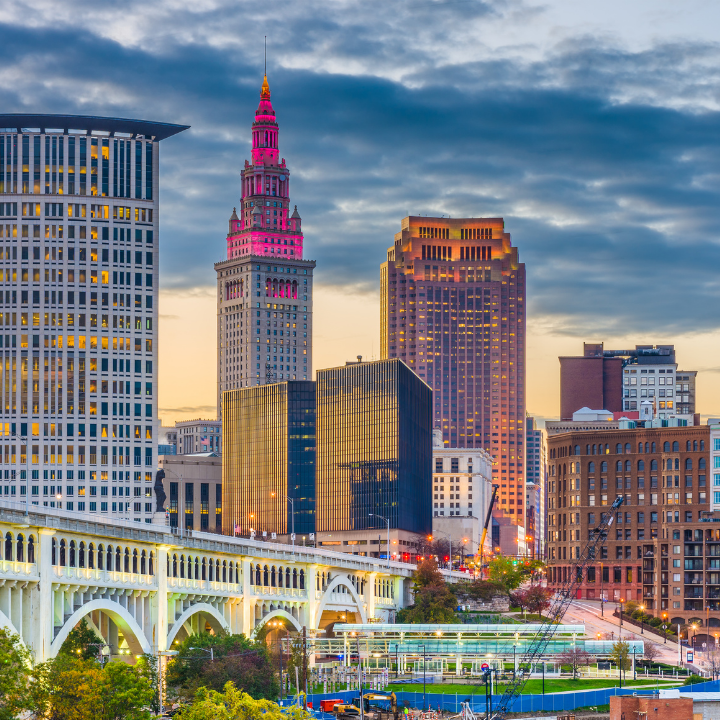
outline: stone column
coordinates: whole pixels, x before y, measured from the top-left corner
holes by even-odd
[[[375,581],[378,573],[374,571],[365,574],[365,589],[364,598],[366,607],[367,621],[370,622],[375,616]]]
[[[168,610],[167,577],[168,545],[157,545],[157,565],[156,569],[157,589],[152,601],[152,613],[155,623],[153,635],[151,642],[155,653],[167,650],[168,626]]]
[[[254,599],[252,593],[252,586],[250,582],[250,573],[252,572],[253,558],[243,557],[242,562],[242,599],[240,623],[240,632],[249,637],[254,627]]]
[[[35,550],[37,563],[39,559],[39,615],[37,619],[36,634],[37,642],[35,647],[36,661],[41,662],[47,661],[51,655],[51,646],[53,638],[53,622],[54,618],[52,552],[51,542],[56,530],[42,527],[39,531],[39,546]]]

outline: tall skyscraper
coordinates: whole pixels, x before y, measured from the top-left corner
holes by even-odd
[[[537,427],[535,417],[526,417],[526,536],[528,544],[528,549],[534,557],[544,557],[547,484],[547,445],[545,431]]]
[[[494,458],[493,477],[500,490],[498,508],[517,528],[524,525],[525,317],[525,270],[501,218],[458,219],[406,216],[381,269],[381,352],[383,358],[400,358],[434,389],[433,420],[449,447],[487,449]],[[518,543],[525,536],[518,532]]]
[[[216,264],[218,293],[218,416],[221,412],[221,393],[226,390],[284,380],[306,380],[312,377],[312,283],[315,261],[303,260],[303,237],[298,209],[290,210],[289,171],[284,158],[279,159],[278,140],[279,129],[271,102],[269,85],[265,76],[261,89],[260,101],[252,127],[252,164],[246,160],[242,171],[240,214],[234,209],[230,219],[227,240],[227,259]]]
[[[24,501],[29,487],[30,502],[80,513],[101,514],[150,522],[153,513],[152,482],[157,460],[157,370],[159,175],[159,141],[185,130],[185,126],[126,119],[55,115],[0,115],[0,324],[0,358],[1,484],[4,499]]]

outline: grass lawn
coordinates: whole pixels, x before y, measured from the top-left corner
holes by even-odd
[[[572,691],[579,691],[615,687],[618,683],[618,679],[595,679],[575,680],[568,679],[545,679],[545,693]],[[485,695],[485,686],[479,682],[472,684],[428,684],[426,692],[431,693],[456,694],[460,696]],[[527,682],[522,694],[542,694],[542,679],[532,679]],[[422,684],[400,684],[388,686],[388,690],[422,693]],[[630,677],[624,685],[640,686],[644,685],[655,686],[657,682],[653,679],[639,679],[635,682]],[[496,690],[496,694],[501,694],[505,686],[501,684]],[[661,681],[659,685],[664,687],[668,684]]]

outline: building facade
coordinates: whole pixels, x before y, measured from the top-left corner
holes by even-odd
[[[316,518],[315,459],[316,407],[315,384],[311,381],[291,381],[229,391],[223,394],[223,430],[225,451],[223,455],[224,534],[249,536],[252,532],[261,537],[295,534],[308,536],[315,531]]]
[[[286,380],[306,380],[312,377],[312,281],[315,262],[303,259],[303,236],[297,207],[290,212],[289,171],[284,158],[280,159],[278,139],[279,129],[271,102],[269,85],[264,78],[260,101],[252,128],[252,163],[246,160],[241,175],[241,211],[232,210],[227,238],[227,259],[214,265],[217,273],[218,343],[218,415],[221,409],[221,393],[227,390]]]
[[[100,514],[151,522],[143,502],[136,502],[152,484],[157,458],[157,422],[159,162],[159,142],[187,128],[183,126],[134,120],[58,115],[0,115],[0,228],[2,329],[0,350],[3,496],[25,503],[28,491],[33,503],[79,513]]]
[[[673,624],[699,621],[701,625],[720,623],[720,561],[712,559],[720,553],[720,536],[710,502],[708,467],[710,452],[710,428],[706,426],[685,427],[632,427],[594,432],[571,432],[549,436],[548,585],[555,588],[567,578],[592,528],[598,525],[606,508],[620,494],[626,499],[614,518],[606,542],[577,592],[583,599],[632,600],[641,603],[655,616],[666,614]]]
[[[494,460],[494,483],[499,486],[498,511],[518,526],[524,526],[525,474],[525,268],[500,218],[457,219],[410,216],[404,219],[381,270],[381,357],[401,359],[434,389],[433,422],[450,448],[487,448]]]
[[[371,362],[350,363],[342,367],[319,370],[317,374],[317,466],[316,475],[317,539],[319,545],[370,555],[384,555],[388,552],[386,524],[389,520],[391,546],[396,544],[399,554],[408,553],[415,547],[418,535],[427,535],[432,529],[432,390],[403,361],[393,359]],[[371,547],[378,542],[377,552]]]
[[[526,421],[526,535],[528,548],[534,557],[543,558],[545,553],[546,525],[546,499],[548,466],[547,459],[547,445],[545,431],[537,426],[535,418],[529,416]]]
[[[638,345],[632,350],[605,350],[603,343],[584,343],[584,355],[579,357],[560,357],[561,377],[561,420],[571,420],[575,412],[584,407],[606,410],[611,413],[622,411],[640,411],[643,402],[653,402],[655,414],[662,419],[682,415],[692,417],[695,412],[695,387],[696,371],[678,371],[673,345]],[[676,379],[678,372],[683,380]]]
[[[452,540],[454,547],[464,546],[465,555],[473,555],[477,553],[483,526],[492,496],[492,459],[486,451],[478,449],[445,448],[443,444],[442,431],[435,429],[433,433],[433,535],[441,539],[447,534]],[[487,550],[491,547],[488,541]]]
[[[176,422],[176,429],[177,455],[212,452],[222,453],[222,423],[218,420],[196,419],[198,420],[182,421]]]
[[[164,492],[166,496],[164,506],[167,522],[170,527],[186,531],[196,530],[201,532],[222,533],[222,462],[220,457],[212,454],[207,456],[184,456],[176,455],[160,456],[158,477],[162,482]]]

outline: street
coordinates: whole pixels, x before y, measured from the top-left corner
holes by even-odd
[[[563,621],[569,624],[579,623],[586,625],[586,634],[589,638],[596,637],[598,632],[603,633],[614,633],[614,638],[622,637],[626,639],[639,639],[656,645],[661,653],[656,660],[677,666],[678,662],[678,647],[676,642],[668,638],[667,644],[663,644],[663,638],[647,632],[641,635],[639,628],[623,624],[621,633],[618,618],[612,616],[617,603],[605,602],[604,616],[601,616],[600,601],[574,600],[566,611]]]

